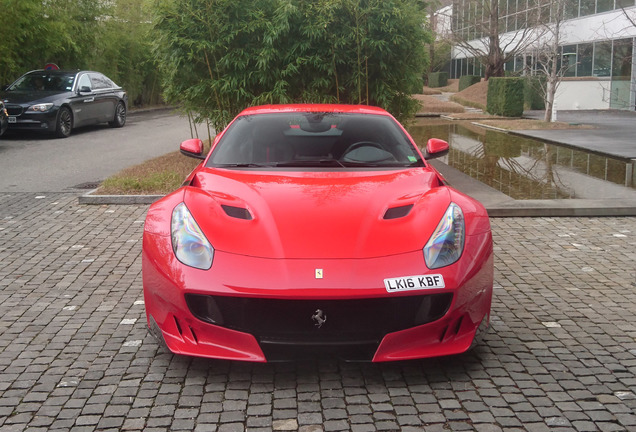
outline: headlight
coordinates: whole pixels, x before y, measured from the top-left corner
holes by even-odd
[[[456,203],[451,203],[433,234],[423,249],[425,261],[428,268],[433,269],[444,267],[454,263],[460,259],[463,249],[465,237],[465,226],[463,213],[460,207]]]
[[[41,104],[37,104],[30,107],[27,111],[40,112],[44,112],[48,111],[52,108],[54,104],[52,103],[45,103]]]
[[[171,224],[171,234],[173,250],[178,260],[183,264],[200,269],[206,270],[210,268],[212,264],[214,253],[214,249],[203,234],[192,215],[184,203],[180,203],[173,209]]]

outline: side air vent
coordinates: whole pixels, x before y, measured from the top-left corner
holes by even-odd
[[[385,220],[401,218],[407,216],[413,207],[413,203],[409,205],[402,206],[390,208],[385,212],[384,217]]]
[[[221,205],[221,206],[228,216],[239,219],[248,220],[252,220],[253,218],[250,212],[245,208],[226,205]]]

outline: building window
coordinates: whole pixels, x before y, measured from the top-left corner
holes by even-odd
[[[614,9],[614,0],[597,0],[597,5],[596,12],[599,13],[609,11],[613,9]]]
[[[612,44],[608,41],[606,42],[600,42],[594,43],[593,73],[593,76],[600,77],[606,77],[610,76],[611,68]]]
[[[563,76],[568,77],[572,77],[576,76],[577,56],[576,50],[578,46],[574,45],[571,45],[562,47],[562,53],[561,66],[563,69]]]
[[[591,42],[586,44],[578,44],[578,49],[577,76],[582,77],[586,77],[592,76],[593,45]]]
[[[566,3],[564,9],[564,19],[571,19],[575,18],[579,16],[579,1],[577,0],[566,0]],[[559,7],[558,1],[555,6],[553,3],[553,7]]]
[[[614,41],[614,46],[612,62],[612,78],[631,80],[632,64],[632,55],[633,39],[624,39],[620,40]]]
[[[595,13],[595,0],[580,0],[580,15],[578,16],[584,16],[591,15]]]
[[[634,6],[635,4],[634,0],[616,0],[616,9]]]

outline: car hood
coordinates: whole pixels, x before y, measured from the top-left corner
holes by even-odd
[[[368,258],[398,254],[422,249],[449,205],[450,195],[448,188],[442,185],[437,174],[429,168],[417,168],[383,171],[278,172],[219,169],[203,169],[194,176],[184,195],[184,201],[207,238],[217,250],[256,257],[312,259],[319,258]]]
[[[68,92],[42,91],[37,92],[35,91],[6,91],[1,93],[0,94],[0,99],[6,104],[22,104],[20,105],[29,104],[53,102],[72,93]]]

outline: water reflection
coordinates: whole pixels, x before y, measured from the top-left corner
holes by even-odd
[[[422,149],[431,136],[449,141],[450,151],[448,155],[439,159],[448,165],[515,199],[589,199],[636,198],[632,164],[628,162],[565,147],[548,144],[532,139],[528,139],[485,129],[467,122],[455,122],[438,119],[421,119],[409,127],[409,132]]]

